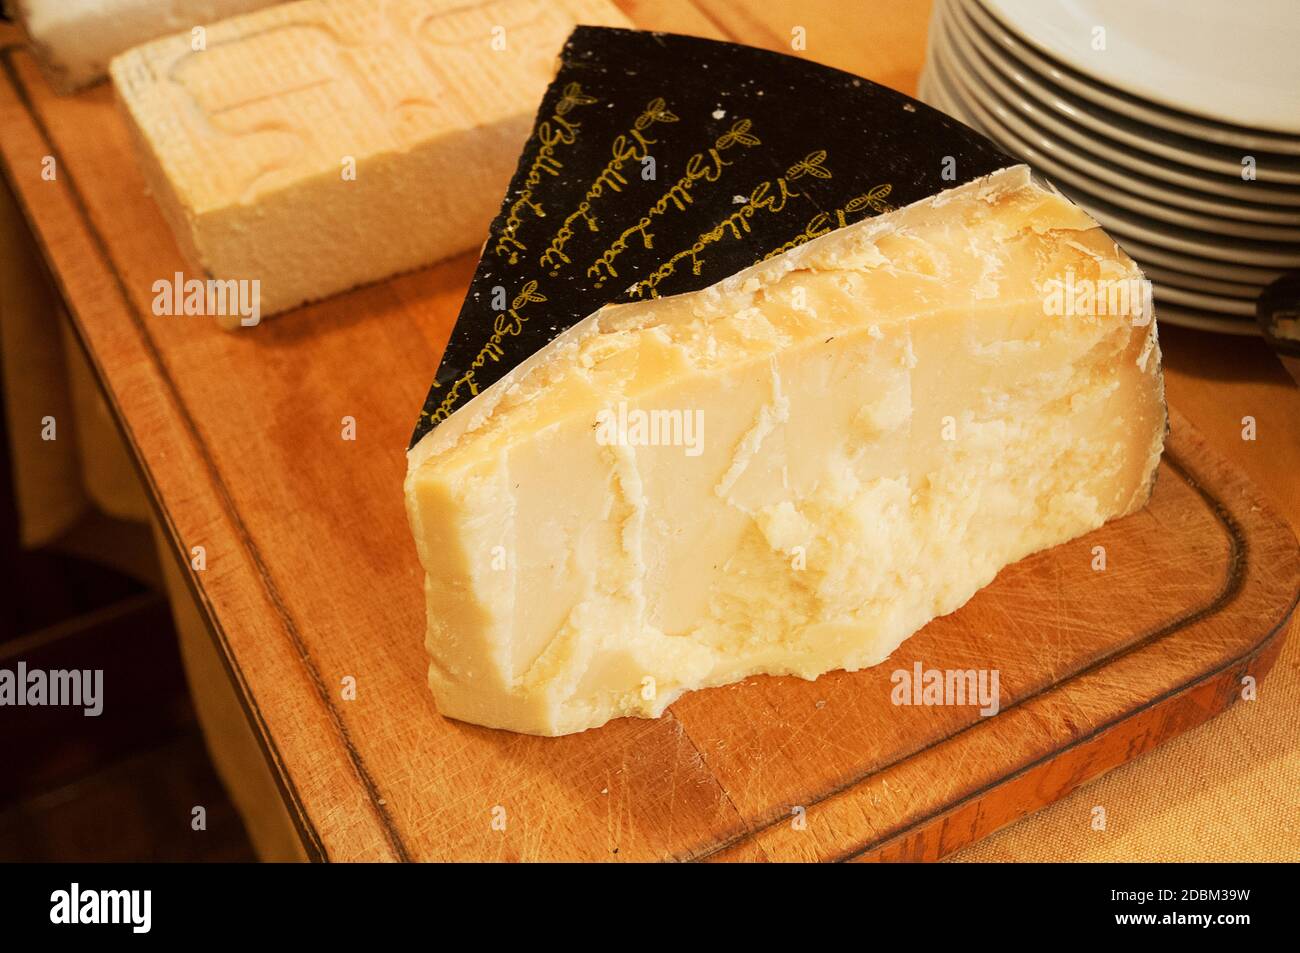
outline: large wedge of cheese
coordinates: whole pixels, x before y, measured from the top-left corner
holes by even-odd
[[[626,26],[624,16],[607,0],[303,0],[224,21],[208,28],[200,50],[188,33],[148,43],[113,60],[110,70],[135,137],[148,182],[196,278],[260,281],[260,311],[264,316],[482,245],[565,39],[577,22]]]
[[[441,712],[470,722],[547,735],[581,731],[620,716],[658,716],[680,693],[764,673],[802,676],[876,665],[930,619],[957,609],[1008,564],[1142,507],[1149,496],[1166,428],[1159,349],[1147,298],[1105,289],[1140,288],[1139,270],[1084,212],[1014,167],[886,215],[843,228],[696,293],[605,308],[567,331],[424,437],[411,451],[406,486],[408,513],[427,578],[429,681]],[[1084,287],[1104,292],[1087,308]]]

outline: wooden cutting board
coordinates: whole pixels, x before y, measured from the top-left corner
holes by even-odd
[[[469,256],[265,321],[254,333],[224,333],[200,318],[154,317],[151,283],[183,267],[173,241],[144,187],[107,88],[54,98],[25,50],[9,48],[0,80],[0,159],[38,237],[179,559],[202,547],[207,567],[188,576],[310,853],[333,859],[933,859],[953,851],[1223,710],[1271,667],[1300,588],[1296,538],[1237,471],[1215,456],[1176,412],[1154,499],[1143,512],[1008,568],[962,610],[932,623],[875,670],[818,679],[763,678],[687,696],[658,721],[624,720],[577,736],[541,740],[441,719],[425,687],[421,577],[401,506],[405,442],[473,268]],[[988,719],[970,707],[901,707],[891,704],[892,671],[924,668],[999,670],[1002,710]],[[678,3],[649,26],[725,36],[695,7]],[[356,418],[358,440],[340,439],[342,417]],[[1106,569],[1094,569],[1098,546],[1105,548]],[[57,176],[41,177],[53,157]]]

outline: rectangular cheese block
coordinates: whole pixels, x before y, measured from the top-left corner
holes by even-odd
[[[1013,167],[795,248],[700,292],[604,308],[567,331],[424,437],[409,453],[406,506],[427,581],[429,684],[445,716],[545,736],[581,731],[622,715],[657,717],[680,693],[767,673],[808,677],[877,665],[928,620],[956,610],[1008,564],[1143,507],[1151,490],[1166,428],[1157,334],[1138,269],[1083,211]],[[1087,287],[1101,292],[1102,305],[1077,308]]]
[[[98,81],[106,76],[109,62],[114,56],[146,41],[176,33],[189,33],[195,27],[271,5],[280,0],[15,0],[13,11],[24,26],[37,57],[52,85],[60,92],[68,92]]]
[[[110,69],[153,192],[196,278],[258,281],[262,316],[445,258],[483,243],[565,39],[577,22],[626,26],[622,13],[605,0],[499,0],[478,4],[457,0],[304,0],[221,22],[207,30],[205,50],[192,50],[189,36],[171,37],[139,47],[114,60]]]

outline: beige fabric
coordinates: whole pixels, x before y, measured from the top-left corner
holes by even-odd
[[[257,854],[263,861],[305,861],[306,855],[273,776],[219,656],[218,651],[183,576],[178,557],[155,523],[154,532],[187,678],[211,758],[244,823]]]
[[[63,347],[59,333],[60,305],[44,274],[42,261],[7,183],[0,179],[0,371],[3,377],[9,447],[22,545],[29,547],[44,545],[65,532],[87,509],[87,498],[81,487],[73,406],[66,382]],[[54,417],[55,440],[42,440],[43,418]]]

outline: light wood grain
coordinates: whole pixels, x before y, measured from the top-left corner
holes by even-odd
[[[1216,457],[1183,419],[1176,416],[1170,455],[1150,507],[1135,516],[1010,568],[962,610],[927,627],[880,669],[816,681],[765,678],[686,697],[659,722],[625,721],[561,740],[522,737],[443,720],[424,687],[422,582],[401,507],[405,441],[474,265],[464,258],[356,291],[266,322],[253,333],[226,334],[201,319],[153,316],[151,282],[183,267],[176,247],[143,185],[106,87],[55,99],[26,53],[12,50],[0,92],[0,150],[178,555],[203,545],[208,567],[190,580],[309,848],[332,859],[804,859],[938,857],[1218,711],[1232,700],[1240,674],[1266,672],[1300,583],[1294,537],[1237,472]],[[1004,711],[986,720],[966,708],[896,708],[889,703],[889,672],[915,660],[931,667],[1000,669]],[[705,2],[699,8],[630,4],[657,28],[732,35],[769,46],[788,32],[776,6],[744,20],[728,4]],[[806,15],[811,55],[906,88],[916,52],[866,65],[843,29]],[[60,161],[57,181],[40,180],[40,162],[49,153]],[[1091,546],[1106,545],[1110,569],[1091,572]],[[357,418],[358,441],[339,439],[343,415]],[[344,677],[356,678],[357,700],[342,700]],[[806,828],[790,824],[793,808],[806,808]],[[491,824],[498,807],[505,811],[505,831]]]

